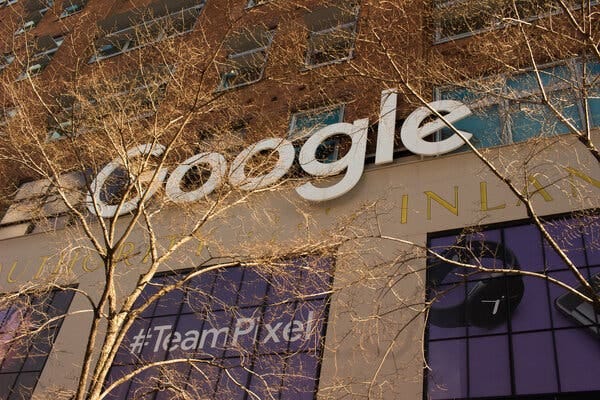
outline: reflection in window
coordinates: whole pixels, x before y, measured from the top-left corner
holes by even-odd
[[[541,278],[515,275],[493,276],[457,267],[432,258],[428,266],[428,298],[433,302],[427,326],[427,366],[425,399],[476,399],[497,398],[508,399],[533,398],[542,400],[565,399],[596,399],[600,394],[600,384],[596,373],[600,368],[600,315],[588,304],[564,289]],[[536,227],[527,224],[489,229],[469,235],[432,235],[429,240],[429,248],[452,258],[495,268],[517,269],[544,274],[574,287],[580,286],[578,280],[558,255],[544,240]],[[583,217],[567,217],[549,222],[545,226],[588,281],[598,280],[596,291],[600,292],[600,253],[597,246],[600,224],[599,214]],[[466,251],[452,250],[457,244]]]
[[[435,41],[439,43],[462,38],[487,30],[504,27],[516,20],[529,21],[543,16],[547,16],[561,11],[560,4],[557,0],[519,0],[515,1],[507,0],[485,0],[476,2],[467,0],[435,0],[434,17],[436,28]]]
[[[14,35],[19,35],[24,33],[34,28],[41,20],[45,14],[53,5],[53,0],[26,0],[24,5],[24,9],[28,14],[24,17],[23,22],[20,28],[15,31]]]
[[[343,121],[344,108],[342,104],[332,107],[324,107],[300,112],[293,114],[290,123],[290,127],[288,133],[288,138],[292,140],[303,140],[325,126],[341,122]],[[336,136],[327,140],[317,148],[316,160],[323,162],[332,162],[338,160],[340,143]]]
[[[18,400],[30,398],[52,348],[53,343],[62,323],[62,318],[56,318],[66,313],[73,297],[73,291],[65,290],[42,295],[21,295],[11,299],[0,307],[0,398],[8,400]]]
[[[33,49],[36,51],[29,59],[25,69],[17,78],[17,81],[32,77],[41,73],[50,62],[64,40],[64,37],[60,36],[44,36],[37,39]]]
[[[488,79],[483,79],[479,84],[473,83],[470,88],[461,88],[453,87],[438,89],[437,96],[439,100],[450,99],[465,102],[474,114],[454,124],[456,128],[474,134],[472,141],[476,147],[482,148],[525,141],[537,137],[547,137],[570,133],[569,127],[546,105],[542,104],[541,92],[535,72],[531,71],[504,77],[495,77],[495,82],[487,84]],[[556,66],[540,69],[539,77],[549,101],[564,118],[574,127],[579,130],[583,129],[583,103],[580,99],[580,86],[584,80],[582,76],[582,63],[571,61]],[[592,124],[598,123],[600,119],[596,114],[600,111],[596,105],[594,95],[597,91],[598,82],[594,82],[589,101],[595,105],[590,107]],[[587,80],[597,76],[596,63],[587,63]],[[450,130],[443,130],[443,134],[450,134]]]
[[[281,264],[274,269],[255,267],[232,267],[206,272],[195,277],[181,289],[169,292],[150,305],[135,322],[119,351],[109,374],[108,384],[150,361],[194,358],[194,362],[185,362],[147,370],[114,389],[107,398],[113,399],[134,398],[144,393],[146,399],[203,398],[230,400],[256,398],[276,398],[284,400],[314,399],[317,388],[318,372],[323,345],[324,329],[328,299],[326,293],[331,286],[332,260],[307,258]],[[162,288],[181,279],[182,275],[173,274],[155,278],[143,293],[138,305]]]
[[[122,14],[113,15],[100,23],[100,29],[106,34],[95,42],[96,53],[88,60],[91,63],[132,50],[175,36],[191,31],[204,5],[204,0],[183,0],[172,2],[162,0],[150,4],[142,13],[139,9]]]
[[[229,53],[226,61],[221,68],[221,81],[218,89],[223,90],[241,86],[256,82],[262,78],[265,65],[267,61],[267,52],[273,37],[274,32],[263,29],[255,29],[257,30],[245,32],[229,39],[226,44],[229,48]]]
[[[88,0],[63,0],[62,7],[62,11],[59,18],[64,18],[73,14],[80,12],[85,6]]]
[[[307,66],[311,67],[344,61],[352,58],[354,46],[359,7],[353,4],[340,3],[339,5],[325,8],[318,9],[305,15],[304,19],[309,30],[308,45],[305,62]]]

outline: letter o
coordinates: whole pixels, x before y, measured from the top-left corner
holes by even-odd
[[[116,158],[105,166],[96,177],[92,183],[90,188],[91,192],[86,197],[87,208],[92,214],[96,214],[96,210],[94,204],[98,207],[98,215],[104,218],[112,218],[119,210],[119,216],[128,213],[134,210],[140,200],[138,196],[122,204],[121,208],[117,205],[110,205],[105,203],[100,197],[100,193],[105,182],[112,173],[122,164],[120,160]],[[165,151],[165,146],[158,144],[143,144],[132,148],[127,152],[126,157],[131,158],[142,155],[160,156]],[[158,172],[157,179],[146,191],[146,198],[152,197],[166,177],[167,173],[167,169],[162,169]]]
[[[275,183],[288,172],[293,163],[295,155],[295,150],[291,142],[285,139],[279,138],[265,139],[246,148],[236,157],[232,164],[229,176],[229,182],[234,186],[247,191],[263,188]],[[245,175],[245,171],[246,162],[255,155],[263,150],[277,150],[279,158],[276,165],[271,172],[257,177],[249,178]]]
[[[200,153],[189,158],[180,164],[171,174],[168,179],[166,186],[166,194],[174,203],[181,203],[190,202],[203,199],[211,193],[221,184],[223,178],[227,172],[227,163],[224,157],[218,153]],[[211,170],[211,174],[209,178],[202,186],[195,190],[188,192],[181,190],[180,183],[186,173],[198,164],[205,164],[210,166]]]

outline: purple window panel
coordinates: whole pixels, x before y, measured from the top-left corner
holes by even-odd
[[[525,394],[550,393],[558,391],[558,379],[554,359],[553,341],[551,332],[547,331],[543,332],[539,332],[514,335],[512,339],[515,375],[515,388],[517,394]]]
[[[285,373],[283,377],[281,400],[313,400],[317,383],[317,379],[316,372],[317,372],[318,360],[315,355],[304,353],[297,353],[288,358]]]
[[[544,266],[543,249],[541,245],[541,235],[538,229],[532,225],[523,225],[514,227],[506,228],[504,237],[505,241],[504,243],[506,247],[512,250],[520,264],[520,269],[535,272],[539,272],[544,270]]]
[[[521,301],[512,316],[511,325],[513,331],[520,331],[544,329],[551,329],[550,313],[551,311],[547,295],[547,288],[545,280],[534,277],[523,277],[523,281],[525,286],[525,290]]]
[[[573,220],[559,220],[545,225],[549,233],[559,246],[568,256],[575,265],[580,266],[586,265],[582,239],[578,229],[574,225]],[[553,248],[544,240],[544,250],[547,268],[551,270],[563,269],[568,267]]]
[[[435,307],[444,308],[455,306],[464,302],[466,297],[466,287],[462,284],[440,286],[436,289],[430,289],[432,294],[436,300],[434,304]],[[466,336],[466,326],[455,327],[451,328],[443,327],[439,327],[433,324],[429,324],[429,336],[430,340],[457,337],[462,337]]]
[[[592,334],[590,329],[571,319],[558,310],[554,302],[568,291],[541,278],[523,277],[525,290],[522,299],[510,317],[510,323],[489,329],[472,326],[453,328],[441,328],[429,323],[428,365],[432,368],[428,375],[428,399],[451,399],[519,395],[531,395],[564,392],[585,392],[600,390],[600,382],[597,378],[600,367],[600,348],[597,337]],[[550,270],[549,275],[576,288],[580,285],[571,271],[563,270],[566,266],[554,251],[541,241],[541,237],[536,228],[530,225],[503,228],[504,245],[514,253],[522,270],[543,272],[544,263]],[[586,279],[600,271],[600,267],[587,269],[586,265],[595,266],[600,262],[598,216],[593,216],[585,224],[573,219],[563,219],[547,223],[548,230],[578,267]],[[440,296],[436,305],[443,308],[463,302],[465,290]],[[431,247],[453,244],[457,236],[447,236],[430,240]],[[498,230],[476,234],[477,238],[499,241]],[[449,286],[441,285],[434,294]],[[457,340],[440,340],[455,336]],[[473,286],[469,282],[466,292]],[[490,260],[483,259],[484,266]]]
[[[215,400],[242,400],[247,392],[249,371],[243,367],[238,359],[233,360],[227,360],[227,363],[222,370],[216,393]]]
[[[560,380],[563,392],[578,391],[600,390],[600,379],[598,379],[598,374],[600,370],[600,346],[598,342],[598,338],[593,336],[584,328],[557,330],[555,333],[557,354]]]
[[[428,391],[431,399],[462,398],[467,396],[467,347],[466,340],[460,340],[449,340],[430,342],[428,356],[430,369],[428,377]]]
[[[257,306],[262,304],[266,295],[268,287],[266,272],[261,270],[246,268],[244,272],[242,287],[239,293],[239,296],[237,304],[242,307],[245,306]]]
[[[284,362],[282,357],[278,355],[271,356],[263,356],[256,359],[253,369],[254,373],[250,375],[251,380],[248,389],[257,395],[261,399],[269,399],[273,398],[277,399],[282,385]]]
[[[258,336],[258,347],[259,353],[285,353],[288,349],[288,341],[284,340],[283,333],[284,328],[294,320],[294,315],[295,307],[294,303],[286,303],[279,305],[273,305],[267,308],[264,315],[262,323],[262,328]]]
[[[225,309],[236,303],[237,297],[237,293],[239,292],[244,270],[240,267],[230,267],[216,272],[216,277],[212,294],[211,302],[213,310]]]
[[[469,367],[470,375],[469,379],[470,387],[470,395],[474,397],[480,396],[509,395],[511,390],[510,383],[510,374],[509,355],[508,338],[504,335],[494,336],[469,339]]]
[[[186,297],[183,306],[182,313],[204,313],[208,312],[211,299],[211,293],[215,279],[215,272],[206,272],[208,273],[203,273],[191,279],[186,287]]]

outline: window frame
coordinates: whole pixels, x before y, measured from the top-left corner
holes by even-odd
[[[518,24],[518,22],[497,22],[488,27],[481,28],[449,35],[441,35],[441,19],[437,17],[439,14],[444,15],[443,10],[469,0],[436,0],[432,6],[436,14],[434,17],[434,21],[435,29],[433,43],[434,45],[441,44],[477,35],[482,33],[505,28],[512,25]],[[560,10],[554,11],[550,11],[522,18],[523,21],[528,22],[555,15],[561,14],[564,11]],[[575,11],[581,7],[575,3],[574,4],[570,9]],[[592,0],[589,5],[592,6],[596,5],[600,2],[597,0]]]
[[[64,41],[65,37],[61,35],[52,37],[55,43],[54,47],[41,51],[32,55],[25,67],[25,70],[17,77],[15,81],[19,81],[34,77],[42,73],[52,59],[55,54],[59,49]],[[41,59],[45,56],[49,58],[48,64],[44,65],[40,63],[31,64],[31,61],[35,61]],[[35,73],[31,74],[32,71],[35,71]]]
[[[80,3],[71,4],[70,6],[64,7],[63,7],[59,16],[59,19],[62,19],[78,13],[82,12],[85,7],[87,4],[87,0],[85,0]],[[75,6],[75,9],[71,11],[70,9],[73,9]]]
[[[188,8],[178,10],[174,12],[133,25],[127,27],[105,35],[96,40],[109,40],[113,37],[118,39],[120,37],[125,38],[124,43],[120,48],[110,42],[100,47],[111,46],[117,49],[117,51],[101,56],[98,48],[95,49],[95,54],[88,60],[88,64],[94,63],[138,49],[171,38],[184,35],[194,30],[201,12],[207,2],[203,0],[201,3]],[[196,10],[198,11],[193,23],[188,29],[170,34],[161,29],[158,36],[151,40],[140,44],[134,44],[138,40],[137,30],[144,31],[149,31],[152,26],[160,26],[160,22],[169,20],[176,21],[178,16],[183,16],[186,12],[191,13]],[[117,39],[116,43],[121,42]]]
[[[261,270],[251,266],[238,265],[210,270],[189,280],[186,285],[165,294],[153,302],[142,311],[122,344],[109,372],[105,387],[120,376],[122,371],[131,368],[136,369],[153,360],[152,347],[159,360],[184,357],[180,351],[196,353],[193,358],[209,360],[219,371],[209,387],[202,387],[211,398],[217,393],[223,393],[220,388],[227,385],[223,379],[231,375],[227,372],[239,368],[235,361],[252,368],[275,357],[279,357],[283,364],[279,370],[257,372],[271,375],[283,374],[276,389],[283,395],[291,396],[290,387],[285,386],[285,377],[303,376],[311,381],[313,388],[297,387],[305,395],[311,394],[315,399],[318,388],[331,299],[329,291],[333,284],[335,269],[335,259],[331,257],[312,255],[306,257],[282,260],[289,268],[290,276]],[[184,329],[196,329],[203,334],[208,330],[222,333],[224,323],[228,328],[224,342],[220,345],[215,341],[207,347],[202,338],[200,344],[187,349],[177,349],[178,345],[170,346],[165,352],[156,350],[160,339],[150,333],[157,323],[170,325],[171,332],[179,332],[181,336]],[[266,344],[264,327],[281,319],[300,322],[304,311],[311,310],[318,314],[310,327],[310,338],[303,335],[301,340],[282,337],[283,346],[278,344],[279,340]],[[194,271],[190,268],[156,274],[133,307],[138,307],[154,294],[160,286],[173,284]],[[141,382],[131,379],[111,391],[111,398],[125,398],[137,389],[139,384],[148,384],[149,398],[154,398],[156,391],[151,377],[143,377],[140,373]],[[232,344],[228,339],[233,330],[234,322],[248,316],[256,322],[255,334]],[[284,373],[283,365],[295,367],[294,360],[300,361],[312,356],[315,361],[314,367],[304,371],[294,369],[294,374]],[[251,388],[256,384],[250,373],[240,384]],[[192,380],[193,371],[188,365],[181,367],[188,380]],[[156,346],[149,340],[138,347],[137,338],[144,336],[157,342]],[[304,285],[290,285],[281,281],[301,279]],[[257,382],[269,391],[274,389],[259,378]],[[192,316],[202,325],[194,326],[187,325]],[[303,265],[307,262],[314,266],[314,270]],[[239,398],[246,398],[246,391]],[[209,380],[205,374],[203,381]],[[311,292],[303,293],[305,289]],[[278,313],[285,310],[285,314]]]
[[[340,23],[342,22],[335,23],[319,30],[312,30],[309,26],[308,31],[307,46],[304,63],[304,67],[307,69],[317,68],[323,66],[345,62],[353,58],[356,45],[356,39],[358,24],[360,10],[360,6],[357,4],[352,6],[353,10],[349,15],[353,15],[353,19],[351,21]],[[339,32],[347,29],[348,27],[349,37],[351,44],[346,55],[342,57],[330,60],[319,62],[313,62],[312,58],[317,54],[315,51],[315,38],[324,37],[332,33]],[[339,37],[335,35],[328,40],[329,43],[335,43],[335,39]],[[333,6],[330,8],[338,8],[341,6]],[[345,40],[347,38],[341,38]]]
[[[345,108],[346,104],[344,103],[338,103],[336,104],[302,110],[291,114],[287,135],[287,139],[293,142],[303,142],[315,132],[325,127],[336,123],[340,123],[344,121]],[[331,124],[318,124],[318,123],[307,128],[297,128],[296,126],[299,118],[303,116],[317,116],[321,114],[326,114],[334,110],[339,110],[338,121]],[[336,138],[331,138],[323,142],[322,146],[333,146],[333,150],[325,160],[325,162],[333,162],[339,159],[340,141]]]
[[[534,72],[534,68],[528,68],[517,73],[490,77],[494,79],[501,78],[494,86],[499,88],[499,92],[492,95],[482,94],[479,99],[470,104],[465,103],[474,113],[485,108],[494,107],[498,108],[499,127],[501,135],[500,137],[501,143],[489,146],[484,146],[480,148],[489,148],[520,143],[533,138],[562,136],[571,133],[554,131],[546,135],[530,135],[526,138],[521,140],[515,139],[516,124],[511,122],[514,112],[512,107],[517,106],[521,109],[521,104],[537,107],[545,107],[541,105],[526,99],[540,95],[541,91],[537,83],[533,89],[510,90],[509,81],[520,77],[527,78],[527,74]],[[539,65],[537,68],[542,78],[545,76],[553,79],[552,84],[544,86],[544,90],[549,97],[554,93],[566,91],[574,96],[574,105],[577,109],[577,116],[582,124],[585,120],[583,103],[573,85],[569,85],[567,81],[572,77],[579,83],[584,79],[582,65],[587,61],[580,59],[569,59],[551,63]],[[442,101],[444,92],[455,90],[464,90],[476,97],[480,97],[478,93],[468,89],[465,85],[460,85],[453,86],[434,87],[434,98]],[[566,68],[570,75],[566,77],[562,77],[546,73],[552,69],[562,67]],[[577,126],[577,121],[570,122]],[[441,139],[441,131],[437,135]]]
[[[263,5],[271,1],[272,0],[248,0],[245,9],[249,9]]]
[[[235,52],[233,51],[228,54],[224,66],[227,67],[225,71],[220,73],[220,82],[217,91],[224,91],[249,85],[257,82],[263,79],[268,59],[269,50],[275,35],[275,29],[264,30],[265,37],[267,39],[265,44],[263,44],[256,42],[257,47],[241,51]],[[260,67],[260,72],[256,78],[245,81],[232,85],[227,83],[229,78],[233,78],[240,75],[237,71],[244,69],[236,66],[232,61],[250,56],[250,57],[262,53],[263,53],[262,60]]]

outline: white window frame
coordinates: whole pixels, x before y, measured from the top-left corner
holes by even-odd
[[[35,60],[43,56],[47,56],[51,59],[58,50],[62,44],[64,40],[64,36],[57,36],[52,38],[55,43],[55,47],[46,50],[35,54],[31,56],[30,60]],[[30,64],[28,63],[25,70],[16,78],[16,81],[20,81],[37,75],[41,73],[44,68],[39,63],[35,64]]]
[[[125,28],[111,33],[103,37],[103,39],[109,39],[113,37],[117,38],[129,32],[136,37],[136,30],[144,31],[144,30],[153,25],[160,25],[161,22],[170,19],[174,19],[179,15],[194,10],[199,10],[196,19],[189,29],[169,35],[165,35],[163,31],[153,40],[137,45],[131,46],[132,40],[126,40],[124,45],[114,53],[106,55],[99,55],[98,49],[96,49],[96,54],[91,57],[88,62],[89,64],[109,58],[162,41],[166,39],[183,35],[194,30],[201,11],[205,5],[205,0],[202,3],[185,9],[178,10],[172,13]]]
[[[225,64],[226,70],[220,74],[220,82],[217,91],[224,91],[248,85],[260,81],[263,77],[265,68],[268,61],[268,52],[275,33],[273,29],[265,32],[267,43],[261,46],[238,52],[233,52],[227,55],[227,63]],[[240,69],[235,67],[235,60],[248,56],[254,55],[260,53],[264,53],[262,64],[260,67],[260,73],[256,79],[246,81],[242,81],[233,85],[227,84],[229,78],[232,77],[239,76],[238,71]]]
[[[18,2],[18,0],[0,0],[0,7],[3,6],[9,6],[14,4]]]
[[[262,5],[267,3],[271,0],[248,0],[246,7],[246,9],[248,9]]]
[[[353,10],[354,20],[345,23],[333,25],[317,31],[309,31],[309,34],[307,44],[307,49],[305,57],[305,68],[315,68],[327,65],[339,63],[347,61],[353,58],[355,45],[359,14],[360,9],[358,5],[356,5]],[[343,57],[318,63],[312,63],[311,59],[315,53],[313,46],[313,42],[314,38],[331,34],[337,32],[343,31],[348,29],[352,43],[352,44],[348,50],[348,54]],[[333,42],[335,38],[334,35],[332,40]]]
[[[0,63],[0,72],[7,68],[13,63],[15,59],[15,55],[13,53],[9,53],[1,56],[0,55],[0,60],[4,60]]]

